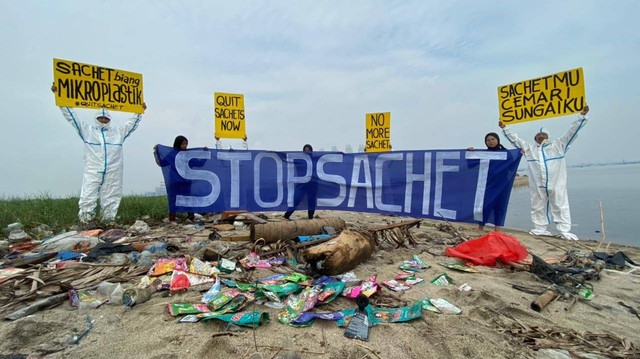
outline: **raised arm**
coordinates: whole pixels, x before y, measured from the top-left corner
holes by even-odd
[[[121,132],[123,135],[122,142],[123,142],[137,129],[142,117],[142,114],[134,114],[134,116],[128,120],[125,124],[123,124],[121,128]],[[147,109],[146,103],[142,103],[144,104],[142,105],[145,110]]]
[[[86,142],[86,136],[87,130],[86,125],[79,120],[77,115],[73,109],[68,107],[59,107],[64,117],[71,126],[75,129],[82,141]],[[58,88],[53,84],[50,90],[54,93],[58,92]]]
[[[588,120],[587,116],[586,116],[589,111],[589,106],[585,106],[578,118],[575,120],[565,134],[556,140],[560,142],[566,151],[577,136],[579,131],[587,124]]]
[[[508,140],[516,147],[522,149],[526,148],[529,144],[527,142],[523,140],[507,126],[502,123],[502,121],[499,121],[499,127],[503,129],[503,133]]]
[[[248,150],[248,145],[247,138],[246,136],[241,140],[243,140],[242,145],[242,149],[244,150]]]

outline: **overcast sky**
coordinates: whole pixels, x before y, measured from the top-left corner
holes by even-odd
[[[272,150],[300,150],[306,142],[327,150],[335,145],[342,151],[348,143],[355,149],[364,142],[365,112],[392,112],[391,142],[395,150],[482,148],[485,133],[498,130],[498,86],[583,66],[591,120],[572,147],[567,157],[568,164],[640,159],[637,141],[640,125],[636,107],[640,98],[640,33],[638,29],[639,1],[620,1],[219,1],[0,1],[0,65],[0,97],[4,147],[0,161],[0,196],[26,196],[47,192],[56,196],[78,195],[82,174],[82,142],[57,109],[50,88],[53,79],[52,58],[58,58],[143,73],[145,99],[148,109],[139,128],[125,143],[124,194],[151,192],[163,178],[151,155],[154,143],[171,145],[176,134],[188,137],[191,147],[213,146],[213,92],[244,93],[249,148]],[[520,136],[531,139],[539,127],[545,126],[555,138],[565,131],[574,115],[514,125]],[[122,124],[130,114],[114,112],[112,124]],[[78,110],[82,120],[91,120],[94,110]],[[227,139],[224,144],[239,147],[239,143]]]

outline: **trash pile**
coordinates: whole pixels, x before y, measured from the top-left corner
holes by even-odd
[[[177,323],[193,323],[217,320],[238,327],[257,328],[270,321],[293,327],[309,327],[317,320],[332,321],[343,328],[345,337],[368,341],[370,329],[381,323],[399,323],[424,318],[429,312],[446,315],[460,315],[463,309],[446,298],[405,299],[401,296],[419,286],[450,287],[458,294],[473,291],[476,284],[455,279],[481,272],[475,266],[504,266],[509,269],[531,271],[548,286],[512,285],[515,289],[538,295],[530,307],[539,312],[559,296],[572,305],[579,300],[589,301],[594,294],[589,281],[598,280],[600,271],[607,266],[618,269],[630,260],[623,254],[605,258],[602,253],[588,255],[579,251],[570,251],[560,260],[551,263],[531,254],[516,238],[495,231],[476,239],[467,239],[451,223],[439,224],[440,231],[450,235],[423,241],[411,234],[411,229],[421,226],[421,220],[406,220],[377,227],[348,226],[342,218],[328,218],[294,221],[273,220],[262,214],[233,211],[214,216],[195,216],[196,223],[152,225],[140,219],[127,228],[97,229],[54,234],[45,225],[26,233],[19,223],[10,224],[5,230],[6,241],[0,242],[0,313],[6,320],[14,320],[67,302],[73,308],[84,311],[94,310],[104,305],[117,305],[136,308],[158,296],[171,297],[175,294],[187,292],[197,295],[171,301],[163,307]],[[441,254],[435,255],[427,249],[421,250],[437,257],[450,257],[428,263],[420,253],[411,255],[398,262],[390,261],[395,271],[381,275],[371,272],[358,279],[353,270],[373,256],[400,248],[415,248],[429,243],[445,245]],[[524,330],[502,327],[503,331],[520,336],[527,336]]]
[[[200,301],[169,303],[166,311],[181,323],[192,323],[214,319],[240,326],[256,327],[271,319],[270,313],[261,308],[271,308],[279,311],[274,319],[283,324],[298,327],[311,326],[315,320],[330,320],[343,327],[348,327],[352,318],[364,318],[368,328],[381,323],[403,322],[422,317],[425,310],[436,313],[459,314],[461,310],[443,298],[426,298],[410,303],[382,293],[384,287],[397,292],[403,292],[426,281],[416,275],[431,267],[416,256],[402,263],[395,278],[379,281],[376,275],[360,279],[351,271],[379,250],[417,245],[409,230],[420,225],[420,220],[405,221],[376,228],[347,229],[344,221],[338,217],[298,221],[269,221],[265,215],[235,211],[222,213],[216,220],[198,216],[195,223],[183,226],[171,225],[152,228],[141,219],[125,229],[70,231],[54,235],[45,228],[38,229],[46,236],[41,240],[33,240],[18,222],[7,227],[9,245],[0,264],[0,312],[7,320],[14,320],[67,301],[71,307],[83,310],[94,309],[106,304],[132,307],[143,304],[159,292],[177,293],[187,291],[203,293]],[[325,310],[338,296],[354,302],[341,310]],[[350,328],[347,334],[364,340],[368,335],[353,334]],[[448,285],[439,278],[430,281],[436,285]]]

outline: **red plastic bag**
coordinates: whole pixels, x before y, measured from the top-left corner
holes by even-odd
[[[516,262],[525,258],[528,254],[527,249],[515,238],[500,232],[492,232],[479,238],[467,241],[453,248],[446,248],[445,252],[448,256],[461,258],[471,262],[477,265],[494,266],[498,259],[504,262]]]

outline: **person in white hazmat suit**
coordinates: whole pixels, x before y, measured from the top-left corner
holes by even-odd
[[[99,109],[95,115],[95,123],[81,122],[74,110],[67,107],[59,107],[64,117],[75,130],[80,138],[84,143],[84,152],[83,157],[84,171],[79,203],[79,210],[78,217],[81,223],[86,224],[95,218],[98,197],[100,198],[101,218],[104,223],[114,222],[122,196],[123,170],[123,143],[137,128],[141,120],[141,114],[136,114],[124,124],[116,127],[110,125],[112,115],[105,109]],[[58,91],[55,85],[50,89],[54,92]],[[143,103],[143,107],[145,110],[147,105]]]
[[[534,136],[535,143],[528,143],[520,138],[510,128],[499,122],[505,136],[513,145],[523,150],[528,166],[531,201],[531,216],[534,227],[529,233],[536,235],[552,235],[547,229],[552,217],[562,239],[578,240],[577,236],[571,232],[571,221],[569,203],[567,191],[567,174],[565,156],[570,146],[577,136],[579,131],[586,125],[589,107],[585,105],[580,115],[572,124],[568,131],[561,137],[552,141],[548,137],[548,133],[542,130]]]

